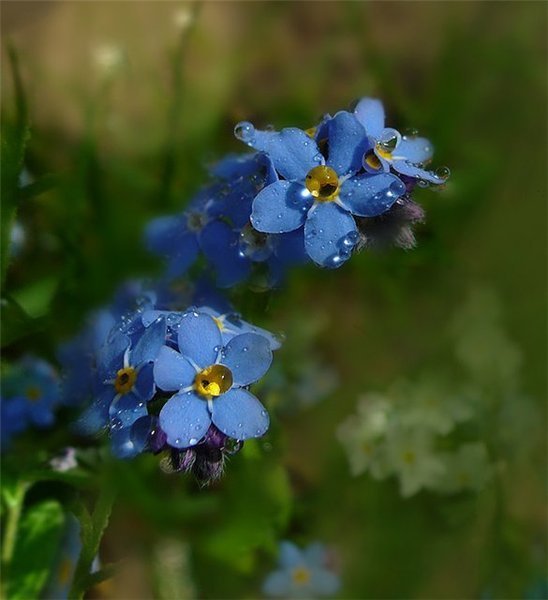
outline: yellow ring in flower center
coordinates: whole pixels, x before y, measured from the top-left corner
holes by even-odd
[[[197,374],[194,381],[194,389],[198,393],[206,398],[216,397],[224,393],[230,389],[233,383],[233,377],[231,371],[223,365],[216,364],[207,367]]]
[[[116,377],[114,384],[116,391],[120,394],[125,394],[131,391],[136,381],[137,377],[137,371],[132,367],[126,367],[128,368],[123,368],[118,371]]]
[[[315,167],[309,171],[306,176],[305,183],[307,190],[319,201],[331,201],[335,199],[339,191],[339,181],[336,171],[330,167],[324,165]]]
[[[293,581],[296,585],[300,586],[308,584],[311,578],[311,573],[306,567],[300,566],[292,569],[292,577]]]

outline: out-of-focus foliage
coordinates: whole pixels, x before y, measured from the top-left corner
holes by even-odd
[[[204,490],[189,478],[161,473],[153,455],[127,462],[115,461],[93,440],[84,443],[70,428],[75,412],[62,407],[51,430],[24,432],[2,456],[4,561],[28,598],[48,580],[33,544],[39,544],[52,569],[62,525],[60,505],[88,521],[88,553],[79,565],[79,581],[97,582],[91,597],[255,598],[266,575],[275,569],[278,539],[292,539],[301,547],[320,539],[337,550],[342,598],[526,597],[542,579],[546,558],[545,336],[546,328],[546,21],[543,3],[242,3],[132,3],[7,2],[3,8],[3,38],[11,44],[2,48],[2,265],[7,271],[2,293],[3,364],[8,369],[29,352],[55,364],[58,345],[80,331],[89,312],[108,303],[120,284],[130,278],[159,274],[162,266],[140,245],[143,228],[151,218],[178,211],[204,181],[206,165],[239,146],[231,134],[236,121],[301,127],[363,95],[381,97],[395,125],[409,124],[432,139],[438,160],[453,172],[444,192],[416,191],[428,219],[417,230],[417,249],[363,253],[336,272],[297,268],[276,295],[235,289],[232,299],[247,320],[286,335],[274,373],[261,384],[275,416],[267,438],[249,443],[227,465],[224,479]],[[491,392],[482,409],[460,425],[458,443],[486,442],[497,475],[480,490],[444,495],[425,490],[403,499],[396,479],[353,478],[335,428],[355,412],[357,398],[370,390],[387,390],[397,380],[416,381],[455,364],[455,354],[463,367],[452,374],[461,385],[472,377]],[[119,493],[99,551],[102,564],[124,560],[109,581],[99,583],[111,570],[88,575],[110,502],[96,498],[100,489]],[[76,446],[77,469],[52,470],[50,460],[66,446]],[[320,384],[321,401],[315,404],[306,395],[319,382],[313,368],[332,375],[338,385]],[[26,235],[15,253],[7,251],[15,218]],[[479,294],[461,310],[469,289],[494,289],[495,303]],[[20,549],[37,561],[20,567]],[[489,323],[499,304],[501,317],[495,329]],[[495,412],[501,424],[490,438]],[[9,537],[18,520],[19,538]],[[504,408],[496,403],[506,393]]]

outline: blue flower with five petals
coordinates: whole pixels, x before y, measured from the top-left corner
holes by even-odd
[[[97,375],[99,386],[98,397],[79,419],[78,428],[81,433],[95,433],[109,424],[113,451],[118,457],[127,457],[138,452],[139,448],[128,447],[127,443],[133,426],[140,418],[148,416],[147,402],[152,399],[156,391],[153,375],[153,362],[166,340],[166,325],[164,319],[160,318],[144,330],[133,348],[130,338],[119,331],[110,336],[98,354]]]
[[[387,211],[405,191],[405,186],[399,178],[390,173],[367,174],[363,172],[362,159],[370,145],[363,126],[353,113],[342,111],[324,121],[321,131],[325,133],[328,151],[325,159],[317,142],[299,128],[286,128],[279,132],[258,131],[249,123],[240,123],[236,128],[236,135],[252,147],[267,154],[280,177],[257,194],[253,202],[251,221],[254,228],[264,233],[283,233],[298,230],[304,223],[304,240],[306,251],[313,261],[322,266],[336,268],[347,260],[360,237],[354,217],[375,217]]]
[[[363,126],[370,142],[370,150],[363,155],[363,166],[367,172],[376,173],[380,171],[389,172],[391,168],[399,174],[408,177],[436,184],[444,184],[449,174],[447,168],[437,174],[421,167],[432,159],[433,147],[428,139],[415,136],[403,136],[396,129],[385,127],[385,114],[383,105],[380,100],[372,98],[363,98],[357,104],[354,110],[355,116]]]
[[[266,579],[263,585],[263,591],[267,596],[290,598],[313,598],[319,596],[333,596],[340,587],[340,578],[330,570],[327,565],[328,554],[324,545],[319,543],[313,543],[301,551],[296,545],[288,541],[280,542],[279,570],[273,572]]]
[[[265,374],[273,360],[269,342],[265,337],[250,332],[235,336],[224,346],[220,329],[213,316],[195,311],[190,311],[184,314],[178,329],[178,351],[168,346],[162,347],[154,364],[154,379],[157,386],[167,392],[178,392],[164,404],[159,416],[160,427],[166,435],[168,444],[176,448],[194,447],[206,433],[212,423],[227,436],[240,440],[262,436],[269,427],[269,416],[260,402],[245,387],[256,381]]]

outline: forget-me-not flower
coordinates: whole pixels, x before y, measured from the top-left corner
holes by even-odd
[[[437,173],[421,168],[432,159],[433,149],[431,142],[426,138],[415,136],[402,135],[396,129],[385,127],[385,111],[381,101],[373,98],[363,98],[357,103],[354,113],[359,121],[363,126],[370,142],[370,150],[363,155],[363,165],[366,171],[372,173],[389,172],[392,167],[398,174],[436,184],[441,184],[445,182],[449,174],[447,169],[442,169]]]
[[[289,598],[313,598],[319,596],[333,596],[340,589],[340,579],[328,566],[328,554],[324,544],[314,543],[301,551],[296,545],[288,541],[280,542],[279,568],[268,576],[263,585],[263,591],[267,596]]]
[[[154,379],[157,386],[165,392],[178,392],[169,399],[160,412],[159,419],[161,428],[167,436],[167,443],[176,448],[194,447],[203,438],[212,423],[227,436],[241,440],[262,436],[270,426],[268,414],[260,402],[245,387],[256,381],[266,373],[273,359],[269,341],[265,337],[252,333],[243,333],[232,338],[224,347],[220,329],[213,316],[195,311],[188,311],[183,317],[178,328],[178,351],[168,346],[162,346],[154,364]]]
[[[342,111],[324,121],[321,130],[325,132],[327,147],[326,157],[320,150],[320,145],[305,132],[296,128],[286,128],[279,132],[256,130],[251,123],[241,123],[236,126],[236,135],[250,146],[268,154],[280,178],[260,191],[253,202],[251,221],[254,228],[264,233],[284,233],[296,230],[304,225],[304,240],[307,253],[317,264],[332,268],[338,267],[348,259],[359,238],[355,217],[374,217],[386,212],[405,191],[405,184],[392,173],[367,174],[363,171],[362,159],[370,144],[364,128],[354,114]]]

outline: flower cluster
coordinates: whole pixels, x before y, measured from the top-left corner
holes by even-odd
[[[148,249],[167,258],[166,278],[173,278],[184,274],[201,253],[215,272],[219,286],[228,287],[245,280],[255,270],[266,267],[267,283],[272,286],[279,282],[288,266],[310,261],[327,268],[337,268],[347,261],[355,250],[375,245],[390,243],[406,248],[415,245],[411,225],[423,219],[424,213],[410,195],[416,185],[442,185],[450,174],[446,168],[433,172],[424,168],[432,159],[433,150],[430,141],[414,134],[402,136],[397,130],[385,126],[384,108],[379,100],[364,97],[352,111],[340,111],[333,116],[326,114],[318,125],[306,130],[291,127],[277,131],[256,129],[250,122],[241,122],[235,128],[235,136],[254,150],[251,154],[226,157],[211,170],[216,181],[200,191],[182,215],[155,219],[146,230]]]
[[[2,387],[1,416],[1,439],[3,448],[7,448],[14,436],[22,433],[30,427],[45,428],[50,427],[55,421],[55,410],[61,402],[58,375],[51,365],[45,361],[35,357],[27,356],[11,368],[8,374],[3,378]]]
[[[527,452],[528,441],[538,434],[538,412],[528,398],[520,391],[519,374],[521,354],[501,326],[501,309],[497,297],[491,290],[477,289],[471,291],[451,320],[451,333],[454,339],[454,351],[459,364],[458,385],[453,380],[434,376],[430,373],[414,382],[397,382],[384,394],[367,394],[358,403],[357,414],[348,418],[338,429],[338,436],[347,451],[352,473],[358,475],[367,471],[378,480],[394,474],[399,478],[402,496],[410,496],[423,488],[448,493],[464,490],[481,490],[493,476],[496,467],[485,443],[474,439],[459,440],[456,429],[459,424],[483,418],[491,423],[492,431],[486,431],[485,438],[502,451],[514,456],[518,452]]]
[[[320,596],[332,597],[340,589],[340,578],[334,573],[330,552],[322,543],[313,543],[303,550],[299,549],[296,545],[288,541],[282,541],[279,547],[279,569],[270,574],[266,579],[263,585],[263,591],[267,596],[289,598],[312,598]]]
[[[465,444],[452,451],[441,451],[439,444],[457,425],[471,418],[473,414],[470,403],[462,393],[450,393],[442,385],[429,379],[413,384],[409,382],[399,382],[392,386],[386,394],[367,394],[359,401],[356,415],[351,416],[338,427],[337,435],[347,451],[351,470],[355,476],[368,471],[375,479],[382,479],[394,475],[399,479],[401,494],[407,498],[422,489],[450,492],[467,489],[480,490],[491,477],[492,467],[485,446],[480,443]]]
[[[149,304],[119,320],[110,330],[85,367],[91,369],[94,400],[85,410],[78,423],[80,433],[93,434],[103,430],[109,430],[113,453],[120,458],[131,458],[144,451],[167,452],[163,466],[175,471],[193,471],[200,480],[212,480],[221,474],[225,455],[237,451],[245,439],[263,436],[269,425],[268,412],[247,388],[264,375],[272,363],[272,351],[280,347],[277,339],[268,332],[242,321],[237,315],[221,313],[209,307],[192,308],[182,312],[152,308]]]

